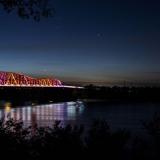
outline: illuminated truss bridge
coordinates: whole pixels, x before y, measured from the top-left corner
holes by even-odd
[[[63,85],[61,81],[57,79],[43,78],[35,78],[24,75],[19,73],[9,72],[1,72],[0,70],[0,86],[3,87],[3,86],[10,87],[57,87],[74,88],[80,88],[82,87],[70,86]]]

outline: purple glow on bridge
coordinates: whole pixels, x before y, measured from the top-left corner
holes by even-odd
[[[73,88],[83,88],[81,87],[71,86],[63,85],[61,81],[57,79],[45,78],[35,78],[24,75],[19,73],[9,72],[0,72],[0,86],[9,87],[56,87]]]

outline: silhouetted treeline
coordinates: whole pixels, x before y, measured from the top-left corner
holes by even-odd
[[[143,101],[154,100],[160,100],[160,87],[120,87],[116,86],[112,87],[101,87],[90,85],[88,87],[87,85],[83,91],[84,91],[82,97],[90,99],[97,99],[114,100],[126,100],[124,101],[131,100],[139,100]]]
[[[69,125],[65,126],[61,126],[59,121],[55,123],[52,128],[46,127],[45,128],[34,126],[24,128],[22,122],[14,121],[11,119],[6,122],[3,120],[0,121],[0,154],[1,158],[8,159],[40,160],[43,159],[75,159],[79,158],[82,159],[89,158],[108,159],[135,160],[139,159],[148,160],[155,160],[160,158],[160,118],[156,117],[150,122],[143,124],[148,134],[149,135],[144,137],[131,135],[131,133],[125,130],[112,131],[106,121],[100,120],[95,120],[89,128],[85,129],[84,126],[73,126]]]
[[[50,101],[54,102],[65,101],[69,101],[76,100],[76,96],[74,92],[74,89],[70,88],[38,88],[32,87],[34,88],[28,87],[21,88],[19,87],[1,87],[0,90],[0,100],[9,101],[13,103],[18,103],[22,104],[25,102],[29,102],[27,101],[38,103],[45,103]]]
[[[24,103],[22,102],[29,101],[34,101],[38,103],[45,103],[49,101],[55,101],[53,102],[64,101],[70,101],[80,99],[99,99],[109,101],[127,101],[159,101],[160,99],[160,87],[116,87],[118,86],[110,87],[101,87],[90,85],[85,87],[83,88],[85,89],[71,88],[36,88],[26,87],[22,88],[18,87],[1,87],[0,90],[0,100],[10,101],[14,103],[15,102]]]

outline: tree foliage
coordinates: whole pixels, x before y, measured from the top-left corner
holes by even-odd
[[[27,19],[31,18],[35,20],[36,21],[40,21],[40,19],[44,17],[45,18],[52,17],[54,13],[54,9],[49,4],[49,0],[0,0],[0,5],[7,13],[16,12],[19,17],[23,19]]]

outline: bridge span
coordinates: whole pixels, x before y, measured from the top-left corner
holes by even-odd
[[[10,72],[6,72],[0,71],[0,87],[36,87],[45,88],[43,87],[50,88],[82,88],[84,87],[72,86],[62,84],[62,82],[60,80],[52,78],[35,78],[19,73]]]

